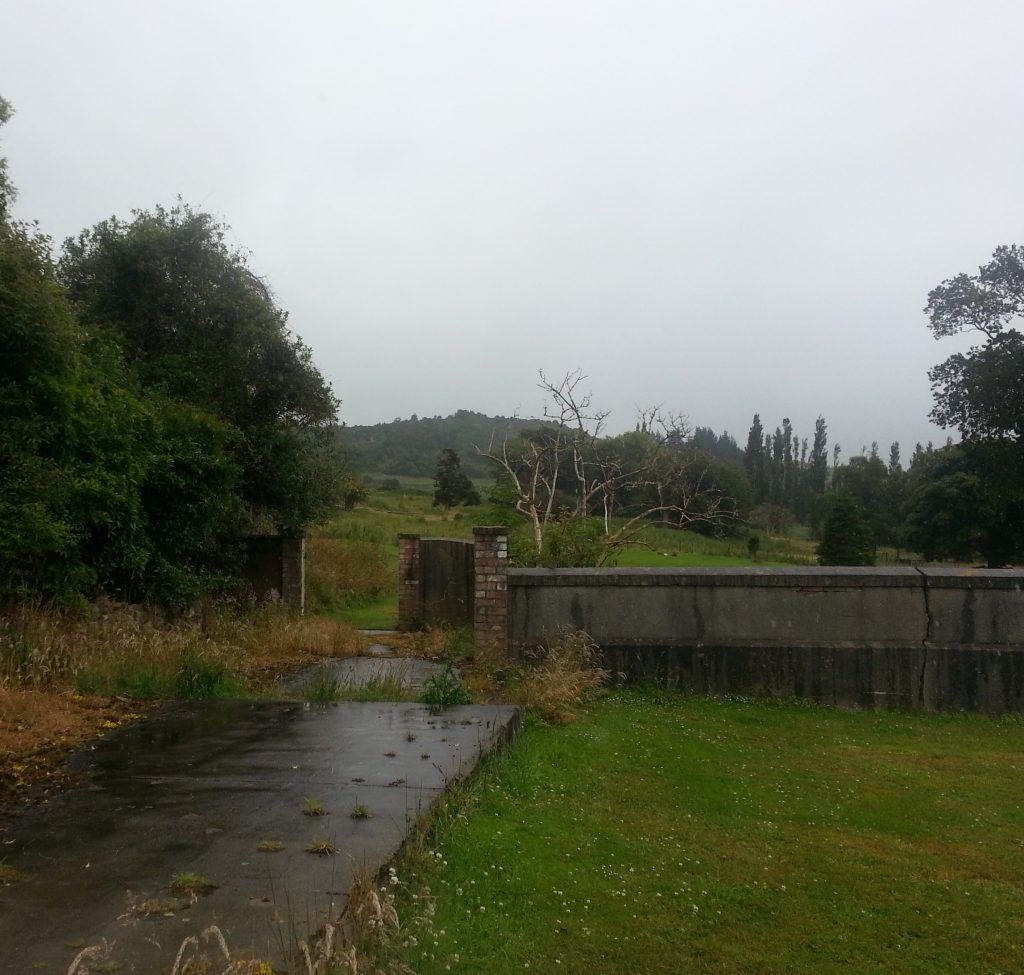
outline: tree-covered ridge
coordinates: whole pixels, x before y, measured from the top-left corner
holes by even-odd
[[[397,476],[434,476],[439,452],[450,448],[459,454],[463,470],[473,479],[490,480],[494,475],[494,466],[479,452],[544,427],[546,420],[487,415],[469,410],[461,409],[448,416],[397,418],[390,422],[361,426],[344,425],[337,428],[337,437],[349,465],[355,472],[385,474]],[[743,453],[730,433],[716,434],[711,428],[698,426],[688,439],[692,446],[719,460],[742,463]]]
[[[439,453],[448,448],[459,454],[463,471],[471,478],[488,480],[494,476],[493,465],[478,453],[477,446],[485,451],[492,440],[500,444],[507,436],[510,440],[545,424],[542,420],[487,415],[467,410],[460,410],[446,417],[412,417],[368,426],[339,426],[336,430],[337,439],[351,468],[358,473],[375,473],[399,476],[433,477],[437,468]]]

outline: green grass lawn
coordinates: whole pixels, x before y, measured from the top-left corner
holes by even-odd
[[[393,629],[397,626],[398,614],[398,601],[397,594],[386,594],[364,605],[341,607],[325,614],[332,618],[341,620],[361,629]]]
[[[1024,723],[1017,719],[839,712],[818,708],[637,692],[610,693],[570,726],[529,725],[510,751],[489,763],[469,788],[471,802],[439,816],[433,856],[399,869],[411,888],[426,882],[438,899],[433,934],[407,950],[406,961],[421,975],[445,971],[499,975],[512,972],[635,973],[935,973],[991,975],[1024,971]]]

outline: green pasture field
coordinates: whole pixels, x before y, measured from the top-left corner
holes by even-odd
[[[687,697],[668,692],[616,691],[599,700],[569,727],[528,723],[519,740],[441,808],[423,854],[398,865],[400,879],[421,897],[403,908],[415,914],[427,884],[438,909],[430,931],[418,932],[404,959],[420,975],[451,971],[474,975],[532,972],[597,974],[662,973],[721,975],[832,975],[873,972],[906,975],[996,975],[1024,971],[1024,723],[1018,718],[845,712],[792,704]]]
[[[751,558],[747,542],[750,533],[746,531],[722,537],[713,537],[692,532],[666,528],[650,527],[638,540],[638,544],[627,546],[613,555],[607,564],[636,567],[657,566],[737,566],[799,564],[816,564],[815,544],[808,539],[796,536],[773,537],[756,531],[759,542],[756,558]]]
[[[339,551],[335,554],[357,561],[374,562],[376,570],[360,574],[352,568],[346,573],[343,596],[317,600],[329,584],[339,589],[337,582],[318,584],[317,548],[311,547],[307,565],[313,596],[310,608],[365,628],[387,628],[394,625],[397,613],[398,533],[409,532],[428,537],[471,538],[473,526],[494,523],[493,508],[489,505],[455,508],[448,512],[432,506],[432,481],[427,478],[399,478],[401,491],[372,490],[364,504],[344,512],[310,534],[315,538],[332,539]],[[802,537],[770,537],[758,532],[760,543],[756,560],[750,558],[746,532],[721,538],[651,526],[636,543],[618,550],[606,563],[610,566],[640,567],[659,566],[735,566],[797,564],[815,564],[814,543]],[[367,475],[368,483],[378,485],[385,475]],[[382,576],[380,560],[387,564]],[[328,554],[321,550],[318,557],[325,558]]]

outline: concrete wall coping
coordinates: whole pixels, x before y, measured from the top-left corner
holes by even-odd
[[[935,567],[922,567],[919,571],[930,587],[949,588],[1002,589],[1024,589],[1024,570],[1018,569],[958,568]]]
[[[709,586],[767,588],[837,588],[846,587],[869,588],[973,588],[1019,590],[1024,588],[1024,570],[891,567],[832,567],[788,566],[783,567],[591,568],[559,569],[508,569],[508,586],[608,587],[655,586],[693,587]]]

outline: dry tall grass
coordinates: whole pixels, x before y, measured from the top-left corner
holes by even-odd
[[[171,624],[136,608],[105,603],[88,615],[63,613],[32,605],[13,607],[0,614],[0,803],[26,799],[40,790],[45,794],[64,780],[63,759],[77,745],[138,715],[143,702],[175,697],[208,698],[258,693],[284,672],[325,658],[358,654],[369,642],[347,623],[301,616],[273,604],[246,612],[209,606],[195,618]]]
[[[315,611],[334,611],[345,607],[365,605],[384,595],[396,591],[396,571],[380,545],[370,541],[344,540],[323,536],[306,538],[307,560],[306,582],[310,608]]]
[[[503,689],[499,692],[505,700],[533,710],[545,720],[561,723],[574,720],[578,709],[608,681],[610,673],[599,666],[602,659],[601,649],[589,635],[581,631],[565,630],[560,640],[546,647],[540,647],[531,654],[525,667],[506,676]]]
[[[69,686],[100,692],[115,690],[130,691],[134,680],[139,690],[152,689],[155,693],[138,696],[165,696],[158,691],[175,687],[182,674],[183,660],[197,670],[207,667],[232,675],[241,682],[254,681],[320,658],[357,654],[366,642],[353,627],[341,622],[300,615],[271,603],[245,613],[209,608],[195,618],[172,624],[132,607],[106,604],[87,617],[30,606],[16,607],[0,617],[0,687],[40,690]]]
[[[440,626],[389,634],[387,641],[396,654],[434,661],[447,660],[458,662],[472,653],[472,632],[465,628],[453,628]]]
[[[403,926],[395,906],[395,894],[399,882],[394,869],[389,870],[387,880],[382,884],[365,869],[356,872],[341,915],[308,940],[300,939],[285,953],[294,957],[294,963],[285,969],[294,975],[416,975],[411,969],[399,960],[397,949],[415,942],[417,931],[422,938],[432,930],[435,900],[427,894],[416,898],[419,908]],[[169,975],[267,975],[282,970],[259,958],[242,958],[233,953],[221,929],[212,924],[197,934],[186,937],[179,945]],[[83,949],[72,963],[66,975],[83,975],[102,970],[89,964],[103,965],[114,946],[103,943]],[[114,967],[103,967],[104,971],[113,971]]]

